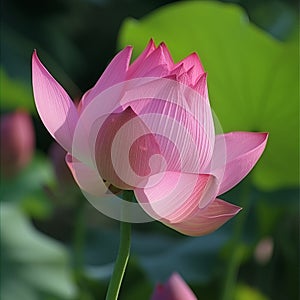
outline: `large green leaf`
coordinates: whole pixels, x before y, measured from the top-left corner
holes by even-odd
[[[166,281],[172,273],[176,271],[182,274],[188,282],[207,282],[212,279],[222,260],[218,256],[220,250],[228,241],[230,236],[228,231],[223,228],[218,231],[209,235],[197,238],[190,238],[179,235],[172,236],[160,233],[143,233],[133,232],[132,245],[132,259],[136,259],[143,270],[152,283]],[[108,279],[112,271],[112,265],[117,254],[119,231],[111,230],[102,231],[98,229],[94,232],[90,232],[87,239],[86,258],[86,262],[88,266],[86,270],[89,276],[103,280]]]
[[[255,289],[243,284],[239,284],[236,289],[235,296],[234,300],[268,300],[268,298]]]
[[[135,56],[141,52],[151,37],[158,43],[162,41],[166,42],[172,54],[175,61],[179,61],[190,53],[196,51],[199,55],[208,74],[208,81],[211,104],[220,121],[224,131],[268,131],[270,135],[268,145],[264,155],[253,172],[254,181],[260,188],[269,189],[298,185],[298,171],[299,161],[298,148],[299,134],[298,123],[299,115],[298,104],[299,92],[298,85],[299,79],[297,45],[279,42],[249,22],[247,17],[240,7],[230,4],[224,4],[217,2],[196,1],[172,4],[159,9],[139,21],[131,19],[125,21],[120,31],[119,46],[131,44],[135,47]]]
[[[44,292],[68,299],[72,299],[75,295],[76,289],[71,279],[71,271],[68,264],[68,254],[63,246],[57,242],[43,235],[33,228],[24,214],[13,204],[2,202],[0,214],[1,218],[1,295],[1,299],[11,300],[20,299],[26,299],[31,300],[38,299],[38,292]]]

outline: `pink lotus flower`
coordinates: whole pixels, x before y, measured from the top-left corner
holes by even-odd
[[[34,51],[32,62],[34,95],[37,109],[44,124],[52,135],[68,152],[66,159],[75,179],[85,194],[91,197],[103,196],[106,192],[108,183],[125,190],[133,190],[138,203],[139,209],[168,226],[187,235],[197,236],[206,234],[215,230],[239,212],[240,208],[217,198],[240,182],[250,171],[259,159],[266,145],[267,133],[232,132],[225,134],[215,134],[215,127],[209,102],[206,79],[206,75],[197,54],[193,53],[178,63],[174,63],[165,43],[156,47],[151,39],[145,51],[130,65],[132,48],[128,46],[116,55],[93,88],[84,94],[77,109],[63,88],[59,85],[42,64]],[[103,205],[114,206],[115,202],[96,200]],[[126,214],[134,217],[122,220],[131,221],[138,216],[132,211]]]
[[[155,289],[155,290],[151,298],[151,300],[197,300],[196,296],[194,294],[187,284],[186,283],[178,273],[174,273],[165,284],[158,284]]]
[[[0,136],[1,158],[1,173],[4,177],[9,178],[15,175],[30,162],[34,150],[35,138],[34,129],[32,121],[30,116],[24,111],[18,111],[1,116],[0,125]]]

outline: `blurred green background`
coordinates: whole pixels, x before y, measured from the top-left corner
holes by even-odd
[[[1,300],[33,300],[37,299],[56,300],[72,299],[85,300],[104,299],[108,282],[117,252],[119,235],[118,222],[105,217],[93,208],[81,194],[64,163],[64,152],[55,144],[38,117],[34,106],[31,84],[31,54],[36,48],[42,61],[75,101],[79,100],[83,93],[94,84],[116,52],[127,44],[135,46],[134,57],[140,53],[152,36],[157,43],[165,40],[176,62],[196,50],[207,72],[211,105],[225,132],[236,130],[269,131],[270,137],[265,153],[251,174],[240,184],[221,198],[243,207],[243,211],[219,230],[207,236],[195,238],[185,237],[156,222],[134,225],[132,252],[119,299],[149,299],[157,282],[164,282],[176,270],[191,287],[199,299],[266,300],[299,299],[299,39],[299,13],[298,1],[257,0],[217,1],[62,0],[42,1],[1,0],[1,77],[0,86],[1,124],[1,182],[0,193],[1,203]],[[35,140],[34,148],[26,147],[14,122],[5,117],[19,111],[28,113],[34,127],[20,125],[24,130],[21,135]],[[8,177],[7,168],[12,172]]]

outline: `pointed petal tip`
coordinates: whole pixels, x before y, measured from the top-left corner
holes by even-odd
[[[38,50],[34,49],[32,55],[32,66],[35,64],[41,64],[41,63],[38,56],[37,51]]]
[[[163,48],[167,48],[166,43],[162,41],[158,46],[159,47]]]
[[[55,80],[54,78],[43,64],[38,56],[37,51],[35,48],[32,55],[32,77],[38,76],[38,72],[42,72],[48,79],[51,78],[51,80]]]
[[[34,98],[37,110],[42,121],[49,132],[65,150],[71,152],[73,134],[78,118],[78,113],[76,107],[67,93],[59,83],[55,79],[46,68],[39,59],[36,51],[34,51],[32,57],[32,83]]]
[[[211,172],[215,175],[216,170],[222,170],[220,180],[220,186],[218,195],[225,193],[239,183],[254,167],[264,152],[267,142],[269,134],[266,132],[248,132],[238,131],[217,135],[215,147],[216,151],[213,155],[219,155],[217,153],[218,149],[222,149],[222,144],[224,143],[226,148],[225,153],[226,158],[223,163],[223,166],[217,167]]]
[[[45,68],[40,60],[38,56],[37,51],[38,50],[34,49],[32,55],[32,63],[35,63],[43,67],[44,68]]]
[[[123,50],[127,49],[125,50],[127,51],[132,51],[133,47],[132,45],[127,45]]]
[[[148,46],[152,46],[156,47],[154,39],[151,37],[148,43]]]
[[[185,235],[192,236],[201,236],[206,235],[215,231],[219,228],[225,223],[234,217],[238,213],[242,210],[242,208],[230,203],[217,198],[209,204],[206,208],[195,211],[194,215],[187,218],[181,222],[174,224],[163,222],[168,226]]]

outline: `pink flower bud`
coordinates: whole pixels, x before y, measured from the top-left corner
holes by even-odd
[[[186,283],[178,273],[173,273],[171,277],[169,279],[165,284],[159,284],[157,285],[153,294],[151,298],[151,300],[197,300],[197,298],[196,297],[192,291]]]
[[[0,123],[0,131],[1,167],[1,173],[4,177],[9,178],[15,175],[30,162],[34,150],[35,142],[35,137],[33,124],[31,118],[27,112],[23,111],[16,111],[16,112],[8,114],[1,116]]]

